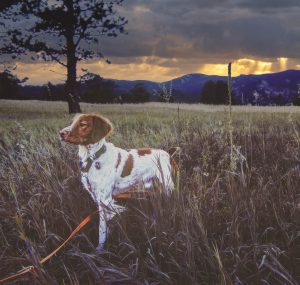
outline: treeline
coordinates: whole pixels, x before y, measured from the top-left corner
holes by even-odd
[[[151,101],[162,102],[175,102],[175,98],[177,98],[176,102],[180,102],[180,98],[183,98],[183,94],[174,90],[169,90],[169,94],[166,94],[161,90],[152,94],[147,89],[144,84],[139,83],[134,86],[128,91],[120,91],[114,80],[107,80],[97,75],[86,74],[78,84],[78,88],[82,102],[91,103],[143,103]],[[20,86],[28,79],[21,80],[12,74],[9,70],[0,73],[0,99],[27,100],[63,101],[67,101],[67,90],[65,84],[59,84],[55,85],[50,82],[42,86],[29,86],[31,85]]]
[[[12,74],[9,70],[6,70],[0,73],[0,99],[21,99],[21,87],[20,85],[25,82],[28,78],[25,78],[21,80]]]
[[[226,82],[220,80],[216,81],[209,80],[205,82],[201,91],[197,94],[189,95],[172,88],[167,89],[164,85],[151,93],[143,83],[135,84],[129,91],[121,90],[114,80],[108,80],[104,79],[98,75],[92,74],[86,74],[78,84],[78,88],[80,96],[81,102],[94,103],[143,103],[151,101],[159,102],[199,103],[218,105],[225,105],[229,103],[228,92],[228,86]],[[0,72],[0,99],[33,100],[62,101],[67,101],[67,90],[65,84],[60,84],[56,85],[49,83],[42,86],[21,86],[29,78],[19,79],[8,70],[3,71],[5,72]],[[260,96],[260,98],[250,98],[250,104],[259,105],[267,105],[271,103],[277,105],[285,105],[286,101],[284,97],[280,96],[269,98],[266,96]],[[234,93],[232,91],[232,105],[241,104]],[[298,94],[292,102],[294,105],[300,106],[300,98]],[[267,102],[261,101],[266,99]]]
[[[80,92],[81,101],[89,103],[142,103],[151,101],[151,95],[143,84],[136,84],[129,92],[120,92],[114,81],[104,79],[99,76],[95,76],[78,84],[78,88]],[[9,70],[0,73],[0,99],[27,100],[35,100],[58,101],[66,101],[66,92],[67,94],[66,86],[63,84],[54,85],[50,82],[42,86],[20,86],[28,79],[21,80],[12,74]]]
[[[162,102],[183,102],[194,103],[201,102],[207,104],[227,104],[228,100],[227,89],[227,84],[222,81],[215,82],[211,81],[206,82],[200,95],[191,98],[172,88],[170,89],[164,88],[151,94],[145,86],[141,83],[136,84],[130,91],[120,91],[114,80],[108,80],[104,79],[98,75],[87,73],[78,84],[78,88],[82,102],[93,103],[142,103],[151,101]],[[50,82],[42,86],[21,86],[27,79],[21,80],[12,74],[9,70],[0,73],[0,98],[5,99],[34,100],[61,101],[66,101],[66,95],[67,91],[64,84],[55,85]],[[236,102],[233,98],[234,104]]]
[[[81,90],[81,99],[83,102],[94,103],[140,103],[149,102],[151,95],[143,84],[137,84],[128,92],[120,92],[117,86],[114,81],[110,80],[106,80],[97,75],[91,79],[85,80],[82,86],[84,86],[83,90]]]

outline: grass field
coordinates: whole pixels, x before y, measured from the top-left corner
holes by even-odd
[[[128,148],[148,146],[162,148],[177,145],[183,150],[178,158],[180,168],[180,191],[168,197],[159,195],[147,200],[138,200],[127,204],[128,209],[110,223],[110,234],[103,253],[99,255],[95,249],[98,237],[96,220],[87,225],[66,247],[42,267],[36,262],[61,244],[83,218],[96,209],[95,205],[80,183],[76,147],[62,143],[58,140],[58,130],[68,124],[72,117],[67,114],[67,104],[60,102],[16,101],[0,100],[0,278],[29,265],[37,265],[37,270],[11,283],[17,284],[227,284],[299,284],[300,278],[300,107],[233,107],[233,144],[230,143],[229,111],[223,106],[185,105],[175,105],[153,103],[142,105],[100,105],[82,104],[83,111],[100,113],[106,116],[113,122],[115,129],[109,140],[120,147]]]

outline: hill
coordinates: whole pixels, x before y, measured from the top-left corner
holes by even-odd
[[[255,75],[241,75],[233,78],[233,90],[239,103],[242,104],[269,105],[282,105],[291,103],[298,94],[300,83],[300,70],[289,70],[282,72],[269,74]],[[113,80],[116,84],[121,92],[128,91],[139,83],[143,83],[150,93],[154,93],[160,90],[161,86],[164,85],[169,88],[172,86],[172,88],[175,92],[177,101],[190,103],[193,102],[199,102],[201,91],[206,81],[211,80],[215,82],[219,80],[227,82],[227,76],[222,76],[199,74],[188,74],[181,77],[168,81],[162,83],[158,83],[150,81],[137,81]]]
[[[89,82],[82,83],[81,88],[82,100],[85,102],[91,102],[100,103],[113,102],[115,97],[123,98],[123,102],[131,102],[124,100],[129,95],[136,86],[144,86],[149,95],[146,101],[161,101],[159,95],[165,87],[172,95],[173,101],[184,103],[196,103],[200,101],[201,91],[206,81],[222,81],[227,82],[227,76],[222,76],[199,74],[188,74],[162,83],[144,80],[131,81],[127,80],[104,79],[99,76],[97,76]],[[241,75],[233,78],[233,90],[238,104],[245,105],[249,104],[254,105],[287,105],[292,103],[300,94],[300,70],[289,70],[281,72],[269,74],[255,75]],[[52,85],[45,86],[31,86],[27,85],[20,87],[19,95],[14,98],[10,97],[12,95],[0,94],[0,98],[9,99],[24,99],[49,100],[51,101],[64,100],[64,84]],[[83,95],[88,92],[89,98]]]

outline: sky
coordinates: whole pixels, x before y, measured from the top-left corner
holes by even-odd
[[[128,34],[119,36],[115,38],[101,38],[99,45],[93,47],[100,50],[113,63],[109,65],[104,61],[96,59],[80,64],[78,70],[83,68],[107,78],[132,80],[141,79],[162,82],[190,73],[201,73],[213,75],[227,75],[227,62],[233,62],[232,71],[234,76],[242,74],[258,74],[276,72],[288,69],[300,69],[300,0],[125,0],[123,6],[117,10],[119,14],[126,17],[128,21],[126,28]],[[19,60],[15,72],[20,77],[29,77],[28,84],[42,84],[50,81],[54,83],[62,83],[65,79],[66,70],[58,65],[53,63],[23,61]]]

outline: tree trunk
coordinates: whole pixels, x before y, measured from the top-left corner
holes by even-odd
[[[67,77],[66,86],[67,94],[67,98],[69,109],[69,113],[81,113],[81,109],[79,103],[80,100],[79,95],[79,87],[76,80],[76,69],[77,61],[75,57],[75,54],[68,54],[67,61]]]
[[[79,90],[76,79],[77,78],[76,67],[77,69],[76,47],[74,43],[74,35],[75,31],[74,24],[74,14],[73,1],[65,1],[68,11],[67,25],[66,31],[67,57],[67,79],[66,84],[67,98],[69,109],[69,113],[81,113],[81,109],[79,104],[80,100],[79,94]]]

